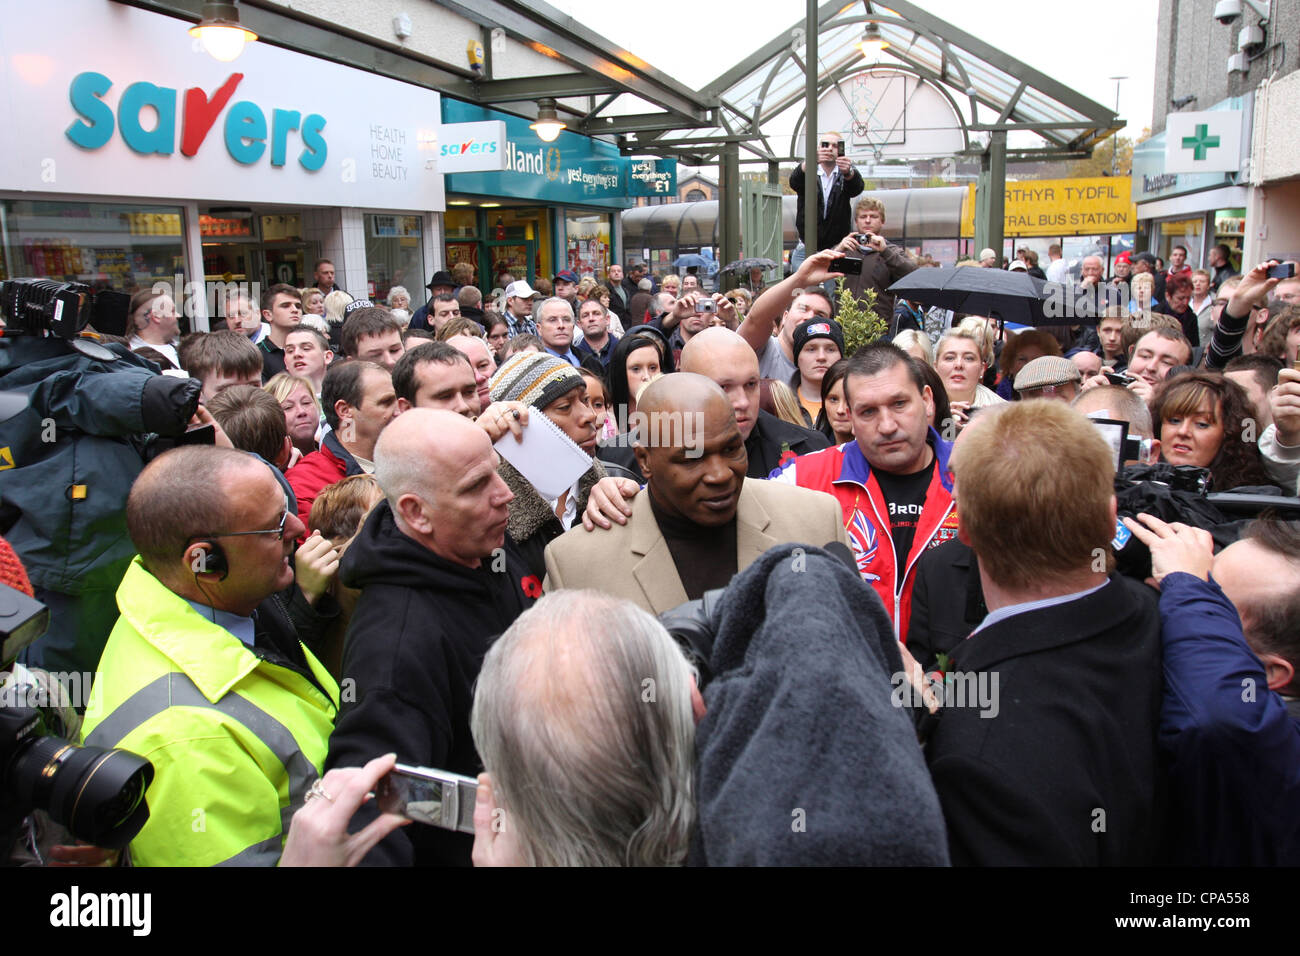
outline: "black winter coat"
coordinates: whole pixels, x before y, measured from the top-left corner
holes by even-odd
[[[909,651],[927,673],[937,668],[942,670],[939,654],[949,656],[979,625],[988,613],[983,594],[977,559],[971,548],[956,538],[924,552],[917,564],[912,594],[912,607],[906,643]]]
[[[845,280],[847,288],[859,299],[868,288],[876,291],[875,312],[890,328],[890,335],[896,335],[899,330],[894,320],[895,294],[886,291],[894,282],[916,269],[916,264],[902,248],[887,243],[882,252],[868,251],[860,254],[863,260],[861,275],[847,276]]]
[[[378,756],[395,751],[399,762],[475,776],[482,768],[468,727],[474,684],[488,647],[532,602],[520,583],[527,575],[510,539],[506,538],[504,570],[493,571],[491,558],[475,570],[444,560],[398,530],[387,501],[376,506],[345,553],[340,570],[342,584],[362,590],[346,634],[341,685],[342,707],[330,740],[326,768],[360,766]],[[390,835],[366,856],[365,865],[469,864],[473,837],[415,823]],[[354,830],[376,817],[372,805],[360,809],[352,821]]]
[[[1068,603],[1030,611],[993,623],[955,647],[951,669],[956,706],[944,706],[926,744],[927,761],[942,805],[953,865],[1150,865],[1160,860],[1164,784],[1156,750],[1162,691],[1160,625],[1155,591],[1131,579],[1113,574],[1100,590]]]
[[[807,247],[809,255],[835,246],[852,230],[851,199],[861,194],[866,186],[857,168],[851,168],[849,176],[839,176],[834,181],[829,199],[822,196],[820,178],[817,184],[817,196],[819,205],[818,230],[815,247]],[[804,236],[805,171],[800,164],[790,173],[789,184],[797,195],[796,217],[795,221],[798,237],[808,246],[807,240]]]

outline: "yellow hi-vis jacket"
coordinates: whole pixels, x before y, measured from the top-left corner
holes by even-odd
[[[307,648],[303,648],[310,668],[328,697],[297,671],[262,659],[230,632],[206,619],[146,570],[137,555],[116,592],[121,613],[104,650],[82,728],[82,743],[128,750],[151,760],[156,775],[146,794],[150,818],[131,845],[133,861],[140,866],[276,865],[293,815],[322,768],[339,702],[338,686]]]

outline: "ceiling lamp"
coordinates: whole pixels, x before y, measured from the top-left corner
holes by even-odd
[[[202,6],[202,16],[200,22],[188,31],[191,36],[199,40],[206,52],[220,62],[231,62],[241,54],[246,44],[258,40],[257,34],[240,25],[239,13],[235,3],[222,0],[205,0]]]
[[[857,45],[864,55],[869,58],[876,59],[890,44],[882,36],[879,24],[873,21],[867,23],[862,38]]]
[[[530,128],[536,132],[540,139],[546,142],[553,142],[567,125],[558,118],[555,99],[551,97],[542,97],[537,100],[538,112],[536,121],[530,124]]]

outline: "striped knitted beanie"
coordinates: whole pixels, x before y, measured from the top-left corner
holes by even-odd
[[[553,401],[585,382],[578,370],[567,362],[548,353],[520,352],[507,359],[489,380],[491,401],[519,401],[542,410]]]

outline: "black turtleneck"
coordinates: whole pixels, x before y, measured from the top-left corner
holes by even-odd
[[[648,490],[650,505],[657,524],[666,541],[675,566],[689,599],[699,599],[705,591],[727,586],[737,571],[737,534],[735,517],[725,524],[717,527],[706,527],[667,513],[660,507],[652,490]]]

